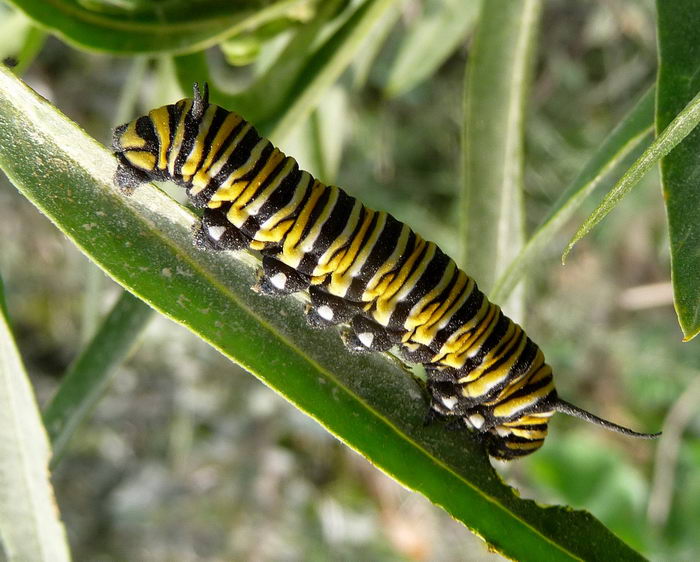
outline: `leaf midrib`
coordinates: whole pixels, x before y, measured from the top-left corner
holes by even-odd
[[[581,560],[562,545],[540,532],[526,520],[508,509],[492,495],[486,493],[480,488],[437,458],[398,427],[384,415],[371,406],[367,401],[337,378],[334,374],[313,358],[308,355],[289,338],[275,328],[263,317],[245,303],[213,274],[166,236],[129,205],[123,205],[138,220],[147,226],[157,238],[173,249],[176,255],[196,271],[222,295],[232,301],[259,324],[267,329],[273,336],[305,361],[315,370],[330,380],[370,414],[384,423],[396,435],[426,457],[443,470],[460,481],[486,500],[531,531],[574,559]],[[363,453],[333,431],[321,420],[301,406],[296,404],[302,411],[332,433],[344,443],[359,454]],[[230,355],[215,343],[198,332],[198,335],[219,352],[231,359]],[[177,318],[146,301],[160,313],[178,323]],[[236,358],[235,362],[254,374],[255,369],[251,369],[247,362]],[[171,199],[174,204],[194,219],[194,215]],[[245,261],[235,258],[241,263],[248,266]],[[149,189],[158,190],[152,184]],[[386,471],[383,467],[376,465]]]

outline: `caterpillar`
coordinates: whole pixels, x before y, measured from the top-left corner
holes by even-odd
[[[310,326],[322,328],[349,323],[350,329],[343,332],[344,343],[352,352],[385,351],[395,347],[405,360],[425,366],[431,415],[453,419],[481,435],[490,456],[504,461],[530,454],[543,446],[551,416],[556,412],[574,416],[629,436],[651,438],[660,434],[639,433],[596,416],[557,397],[551,368],[545,361],[542,351],[526,334],[478,289],[477,284],[432,242],[427,241],[387,212],[372,210],[336,186],[325,185],[300,168],[294,159],[284,154],[239,115],[209,102],[208,86],[194,85],[194,96],[158,108],[114,130],[113,145],[118,164],[114,182],[127,195],[144,182],[169,180],[185,188],[191,204],[205,210],[193,234],[196,245],[212,250],[255,250],[263,260],[254,289],[265,295],[284,295],[307,290],[309,299],[305,312]]]

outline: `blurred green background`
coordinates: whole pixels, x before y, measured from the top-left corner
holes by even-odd
[[[495,560],[480,540],[419,495],[405,491],[288,404],[181,327],[159,317],[150,324],[136,353],[121,368],[109,392],[73,441],[53,480],[76,560]],[[683,345],[671,301],[667,231],[658,175],[654,172],[573,252],[565,268],[559,262],[560,249],[597,202],[590,200],[532,271],[528,286],[525,326],[553,366],[560,395],[602,416],[643,431],[665,428],[666,450],[677,444],[677,454],[655,459],[658,443],[634,441],[558,415],[543,450],[529,458],[499,467],[506,480],[530,499],[588,509],[631,545],[655,560],[691,560],[700,557],[696,530],[700,524],[700,419],[695,415],[699,399],[700,349],[696,341]],[[470,29],[431,74],[411,83],[404,62],[411,34],[418,34],[439,2],[409,0],[385,23],[386,36],[372,58],[369,47],[323,98],[321,114],[331,124],[328,149],[338,156],[318,171],[308,126],[300,126],[280,146],[303,166],[340,185],[372,207],[387,210],[455,255],[464,72],[469,52]],[[526,129],[527,226],[532,230],[608,133],[654,80],[656,69],[655,14],[652,1],[614,0],[603,2],[552,0],[545,3]],[[42,404],[52,395],[64,370],[119,292],[4,177],[0,178],[0,266],[17,341]],[[122,87],[133,63],[129,59],[86,53],[50,36],[23,78],[96,138],[108,144]],[[289,30],[305,20],[253,31],[208,51],[209,60],[225,81],[245,81],[283,45]],[[168,59],[148,59],[136,113],[182,98]],[[0,18],[9,18],[14,11],[0,2]]]

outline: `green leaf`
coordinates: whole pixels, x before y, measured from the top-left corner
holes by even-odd
[[[111,379],[116,367],[124,361],[147,325],[153,310],[141,301],[125,291],[104,320],[94,337],[69,368],[58,390],[45,409],[44,420],[54,451],[52,466],[56,465],[64,454],[69,441],[81,423],[85,420],[104,393]]]
[[[560,229],[573,215],[585,200],[603,181],[610,173],[634,154],[650,144],[653,130],[655,92],[652,86],[622,121],[618,124],[592,156],[578,175],[569,185],[554,204],[547,217],[528,240],[526,244],[498,279],[491,294],[497,303],[505,300],[525,273],[529,267],[539,264],[545,249]]]
[[[463,153],[463,186],[461,202],[461,217],[463,250],[462,263],[486,293],[490,293],[498,276],[518,253],[524,242],[523,173],[524,158],[523,137],[527,92],[534,53],[536,32],[541,6],[540,0],[513,2],[506,0],[493,0],[484,3],[474,40],[467,71],[465,95]],[[516,320],[522,315],[520,294],[515,299],[503,305]]]
[[[676,312],[686,342],[700,333],[700,184],[700,129],[696,128],[693,133],[688,135],[675,150],[662,159],[661,166],[661,176],[669,226],[672,276]],[[679,0],[672,2],[657,2],[658,22],[659,64],[656,126],[658,131],[666,129],[676,115],[700,90],[700,6],[696,0]]]
[[[290,154],[294,154],[297,161],[301,167],[325,183],[332,183],[336,181],[337,175],[339,169],[347,125],[347,102],[344,90],[338,85],[330,87],[316,109],[302,126],[296,128],[290,136],[285,140],[285,146]]]
[[[34,26],[30,20],[19,11],[10,11],[8,7],[0,5],[0,61],[9,57],[16,59],[17,65],[12,68],[17,75],[22,75],[40,51],[45,41],[46,34]]]
[[[308,4],[310,0],[282,0],[272,3],[262,2],[258,0],[240,0],[236,2],[222,2],[218,0],[201,0],[197,2],[162,2],[151,0],[52,0],[7,0],[41,26],[68,43],[88,49],[122,54],[129,53],[188,52],[210,47],[227,38],[281,17],[292,11]]]
[[[318,100],[350,64],[358,50],[376,25],[397,0],[368,0],[357,8],[343,24],[326,40],[322,43],[306,61],[288,95],[272,115],[267,117],[260,125],[261,130],[277,141],[282,139],[299,123],[304,121],[317,105]]]
[[[396,23],[401,15],[401,9],[404,3],[400,0],[389,9],[380,20],[365,40],[355,56],[352,64],[353,76],[352,86],[357,90],[361,90],[366,84],[370,76],[370,72],[374,64]]]
[[[202,53],[176,57],[176,68],[181,87],[187,92],[195,81],[209,81],[213,102],[237,111],[256,124],[257,130],[279,142],[299,123],[304,121],[317,105],[319,99],[348,66],[370,32],[397,0],[367,0],[355,7],[342,24],[318,45],[313,41],[321,28],[336,11],[338,2],[325,3],[316,20],[300,29],[276,62],[244,93],[228,94],[212,84],[205,57]]]
[[[10,329],[1,280],[0,281],[0,545],[0,558],[3,549],[9,560],[58,562],[70,560],[70,556],[63,526],[60,520],[49,478],[48,465],[51,452],[29,379],[25,371]]]
[[[562,256],[562,263],[564,263],[573,246],[582,238],[615,207],[618,203],[659,160],[666,155],[694,129],[700,120],[700,93],[698,93],[673,120],[616,183],[593,213],[587,218],[568,244]],[[689,211],[697,214],[697,208],[690,207]],[[697,245],[690,250],[696,253]]]
[[[477,19],[481,5],[481,0],[429,0],[421,5],[421,13],[416,16],[402,35],[396,57],[391,67],[385,88],[388,96],[398,96],[410,90],[433,74],[436,70],[454,51],[464,40],[473,27]]]
[[[392,361],[379,354],[351,355],[345,350],[335,330],[317,331],[308,329],[298,300],[263,298],[248,289],[255,279],[250,266],[259,262],[247,253],[215,253],[202,251],[193,246],[191,230],[195,217],[152,185],[143,186],[131,197],[124,197],[111,184],[116,160],[78,127],[16,79],[8,70],[0,68],[0,165],[17,188],[114,279],[169,318],[185,326],[252,373],[404,486],[420,492],[487,540],[497,551],[516,558],[556,560],[606,558],[637,561],[641,558],[588,513],[557,507],[546,507],[521,499],[497,477],[476,437],[469,432],[446,431],[441,425],[423,425],[427,406],[419,385]]]

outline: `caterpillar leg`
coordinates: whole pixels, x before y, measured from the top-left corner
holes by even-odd
[[[458,372],[456,369],[449,367],[436,367],[435,364],[426,364],[425,367],[427,376],[429,381],[436,383],[442,382],[447,383],[456,384],[459,377]]]
[[[311,302],[305,309],[307,321],[311,327],[320,329],[343,323],[349,322],[353,316],[357,314],[357,309],[341,298],[330,294],[316,286],[311,286],[309,292]]]
[[[262,261],[262,269],[258,272],[259,278],[258,282],[252,289],[264,295],[279,296],[286,295],[305,290],[309,287],[310,280],[309,276],[300,273],[294,269],[269,255],[264,255]]]
[[[414,363],[419,363],[423,364],[428,363],[435,354],[427,345],[408,342],[402,344],[400,347],[400,351],[403,358],[409,362]]]
[[[224,213],[217,209],[206,209],[201,220],[194,228],[194,243],[198,248],[218,251],[227,250],[238,250],[245,249],[249,244],[249,239],[238,229],[228,221]]]
[[[354,316],[351,322],[351,328],[353,329],[342,334],[343,340],[346,346],[351,352],[360,353],[371,351],[381,352],[389,350],[395,342],[391,338],[386,328],[367,318],[359,314]]]
[[[459,387],[451,382],[445,381],[440,381],[433,379],[429,376],[427,384],[427,389],[431,399],[430,408],[440,414],[447,416],[456,415],[460,415],[461,411],[459,398],[457,393]]]
[[[150,178],[147,173],[135,168],[125,161],[124,157],[118,154],[119,163],[114,176],[114,181],[122,193],[130,196],[139,185],[149,182]]]

